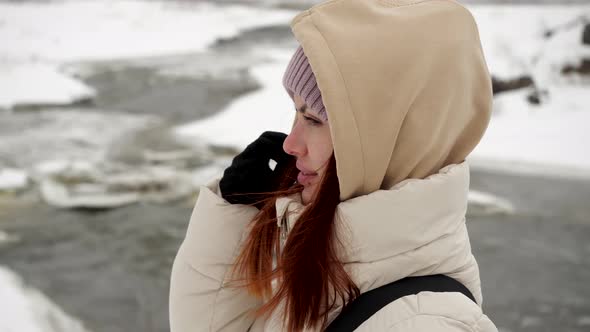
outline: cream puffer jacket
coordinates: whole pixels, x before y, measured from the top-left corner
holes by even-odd
[[[387,331],[492,332],[498,330],[481,309],[482,298],[478,266],[471,250],[465,219],[469,181],[469,167],[467,161],[459,164],[448,165],[439,172],[424,179],[407,179],[387,190],[381,190],[340,203],[338,210],[349,235],[345,238],[347,251],[343,253],[345,268],[361,291],[365,292],[408,276],[444,274],[459,280],[473,293],[478,305],[460,293],[442,293],[424,292],[399,299],[384,307],[359,327],[356,331]],[[224,281],[228,281],[228,272],[246,235],[246,226],[256,213],[256,208],[243,205],[231,205],[219,196],[218,180],[213,180],[207,186],[203,186],[191,217],[187,233],[173,265],[170,295],[170,323],[172,332],[215,331],[282,331],[280,312],[273,313],[268,320],[254,319],[250,312],[262,303],[244,290],[224,287]],[[298,196],[280,198],[276,204],[279,220],[288,211],[294,212],[286,217],[291,228],[302,206]],[[333,320],[339,311],[339,307],[328,316]]]

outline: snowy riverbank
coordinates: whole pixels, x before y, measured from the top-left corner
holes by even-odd
[[[239,5],[222,6],[204,2],[132,1],[83,1],[0,3],[0,81],[0,110],[23,104],[67,104],[86,99],[92,99],[94,92],[93,88],[76,79],[74,73],[67,73],[66,64],[88,61],[131,59],[202,51],[218,39],[234,37],[243,29],[284,23],[293,16],[294,11],[262,9]]]
[[[537,6],[483,5],[470,7],[477,21],[491,74],[498,79],[514,79],[524,75],[530,77],[535,85],[526,88],[500,93],[495,97],[493,118],[483,139],[470,157],[474,166],[505,171],[513,170],[518,172],[590,178],[590,154],[584,152],[590,139],[590,132],[587,128],[590,121],[590,77],[577,74],[563,74],[562,70],[567,66],[578,66],[583,59],[590,59],[590,45],[582,45],[583,17],[590,18],[590,5],[556,6]],[[283,72],[292,50],[265,51],[268,55],[273,56],[274,62],[253,67],[252,74],[263,84],[263,89],[242,97],[232,103],[227,109],[208,119],[177,127],[178,136],[191,140],[200,138],[222,145],[244,147],[262,131],[272,129],[288,132],[293,114],[292,105],[280,84]],[[540,105],[528,102],[528,97],[538,91],[542,93]],[[547,31],[555,31],[551,38],[544,37]]]

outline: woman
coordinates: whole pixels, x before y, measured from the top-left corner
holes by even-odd
[[[470,170],[465,159],[481,138],[489,122],[492,100],[491,83],[474,19],[464,7],[450,0],[331,0],[298,14],[290,24],[299,45],[282,79],[297,112],[289,137],[267,131],[235,158],[222,177],[201,188],[186,235],[173,265],[170,299],[171,332],[198,331],[319,331],[326,327],[348,303],[361,294],[405,277],[444,274],[462,283],[473,294],[476,303],[458,292],[422,292],[393,301],[364,322],[356,331],[497,331],[481,309],[482,300],[478,265],[471,252],[465,221]]]

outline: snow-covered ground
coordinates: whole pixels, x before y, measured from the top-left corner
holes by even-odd
[[[542,86],[562,83],[563,79],[557,72],[564,63],[576,64],[582,55],[590,58],[590,47],[581,45],[583,21],[590,23],[590,5],[549,5],[545,6],[527,5],[476,5],[468,7],[476,20],[479,30],[482,44],[488,65],[493,75],[500,78],[509,78],[528,74],[533,76],[536,83]],[[555,32],[549,39],[544,36],[548,33]]]
[[[28,180],[27,173],[19,169],[7,168],[3,168],[5,169],[0,169],[0,191],[9,191],[22,189],[26,187]]]
[[[590,141],[590,77],[564,76],[560,70],[567,65],[578,66],[582,58],[590,59],[590,45],[582,45],[583,21],[590,24],[590,5],[556,6],[532,6],[484,5],[470,7],[479,27],[483,47],[489,67],[493,75],[502,79],[516,78],[521,75],[528,75],[532,77],[538,89],[547,93],[541,96],[541,105],[532,105],[525,100],[532,89],[526,89],[500,94],[494,99],[494,115],[487,131],[482,140],[470,157],[472,164],[476,167],[513,172],[544,175],[590,178],[590,155],[588,148]],[[547,32],[554,32],[549,38],[544,37]]]
[[[243,29],[276,24],[285,23],[294,15],[294,11],[261,9],[238,5],[222,6],[204,2],[140,1],[135,0],[115,1],[73,1],[18,3],[0,2],[0,109],[20,104],[66,104],[82,99],[92,98],[94,90],[63,71],[62,64],[73,62],[106,60],[176,54],[202,51],[217,39],[235,36]]]
[[[567,64],[577,65],[583,56],[590,58],[590,47],[581,44],[583,26],[578,19],[583,15],[590,18],[590,5],[554,6],[517,6],[502,5],[498,6],[469,6],[477,21],[490,70],[493,75],[502,79],[516,78],[520,75],[531,75],[539,88],[547,91],[540,105],[531,105],[525,100],[531,89],[502,93],[495,98],[494,114],[489,127],[483,139],[469,158],[476,167],[544,174],[590,177],[590,154],[587,147],[590,138],[590,81],[579,77],[565,77],[560,74],[560,69]],[[233,145],[243,148],[265,130],[279,130],[288,132],[294,114],[292,105],[280,82],[290,55],[280,51],[266,53],[276,61],[252,68],[252,73],[263,84],[263,90],[254,92],[235,101],[224,111],[210,118],[181,126],[177,130],[180,137],[188,138],[201,137],[216,144]],[[550,39],[542,37],[547,29],[559,29]]]
[[[71,317],[58,307],[42,293],[35,289],[31,288],[24,283],[21,277],[6,268],[0,267],[0,308],[2,311],[2,319],[0,319],[0,331],[5,332],[84,332],[88,331],[81,322]]]
[[[588,146],[590,142],[590,85],[585,87],[579,86],[554,86],[550,88],[551,97],[543,104],[539,106],[530,105],[526,101],[526,91],[517,91],[499,95],[495,100],[495,114],[481,142],[469,157],[474,167],[511,172],[552,176],[579,177],[590,178],[590,155]]]

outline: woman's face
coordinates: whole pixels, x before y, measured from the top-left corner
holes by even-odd
[[[297,181],[305,187],[302,193],[302,202],[305,206],[310,202],[323,174],[328,164],[329,159],[333,152],[333,148],[329,125],[327,121],[322,119],[315,111],[307,107],[304,100],[299,96],[295,94],[294,99],[296,111],[295,119],[291,132],[285,140],[283,146],[285,152],[296,157],[297,161],[297,167],[300,171]]]

